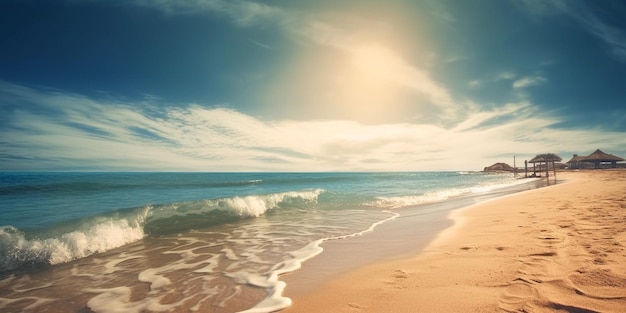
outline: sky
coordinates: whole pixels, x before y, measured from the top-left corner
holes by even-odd
[[[556,153],[566,161],[574,154],[587,155],[597,149],[626,158],[626,1],[535,0],[409,1],[341,0],[293,1],[153,0],[26,0],[0,2],[0,171],[396,171],[479,170],[498,161],[523,166],[523,162],[541,153]]]

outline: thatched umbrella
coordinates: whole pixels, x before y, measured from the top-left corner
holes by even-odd
[[[553,170],[554,172],[555,180],[556,182],[556,168],[554,162],[559,162],[563,159],[562,158],[555,154],[551,153],[546,153],[544,154],[539,154],[528,162],[533,164],[533,169],[534,175],[536,175],[536,171],[535,164],[539,163],[541,168],[541,163],[545,163],[546,169],[546,177],[548,177],[548,182],[549,180],[549,164],[552,163]]]
[[[617,166],[616,162],[625,161],[624,159],[604,152],[599,149],[597,149],[597,150],[588,156],[582,159],[581,162],[586,162],[593,163],[595,164],[595,168],[599,168],[601,167],[601,163],[607,162],[608,163],[610,162],[613,168],[617,167]]]

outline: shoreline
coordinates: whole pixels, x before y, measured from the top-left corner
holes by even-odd
[[[430,311],[447,312],[472,311],[491,312],[527,310],[541,312],[565,311],[588,312],[617,312],[626,305],[626,173],[623,169],[598,171],[558,172],[559,184],[523,192],[516,192],[452,210],[448,215],[454,222],[453,226],[441,230],[428,240],[421,251],[411,251],[394,259],[370,262],[335,276],[324,276],[324,281],[316,284],[309,290],[299,291],[289,283],[284,295],[293,299],[293,305],[281,312],[371,312],[390,311],[399,312]],[[335,249],[334,258],[340,258],[342,252]],[[294,279],[286,274],[285,280],[289,282]],[[350,255],[343,248],[343,257]]]
[[[399,216],[377,226],[373,231],[346,239],[338,240],[325,240],[320,246],[323,252],[301,264],[301,269],[281,275],[280,280],[286,283],[283,296],[288,298],[297,297],[310,292],[322,285],[327,281],[332,280],[338,276],[370,264],[408,258],[421,253],[431,241],[435,240],[439,234],[450,228],[454,222],[448,218],[450,213],[469,206],[505,196],[539,188],[546,187],[546,182],[542,180],[530,180],[525,182],[480,193],[462,195],[441,201],[397,208],[389,211]]]

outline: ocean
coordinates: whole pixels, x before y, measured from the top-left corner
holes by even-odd
[[[375,230],[377,226],[401,217],[404,208],[410,207],[414,212],[461,198],[475,199],[529,181],[514,178],[512,174],[493,174],[478,172],[396,172],[388,173],[0,173],[0,312],[271,312],[289,306],[291,300],[282,294],[288,286],[279,276],[298,270],[303,263],[323,252],[323,242],[330,240],[349,240]]]

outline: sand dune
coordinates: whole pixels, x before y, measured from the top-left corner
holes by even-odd
[[[294,304],[287,312],[564,312],[626,312],[626,170],[605,170],[564,173],[558,173],[562,184],[512,195],[469,207],[452,213],[455,225],[442,233],[422,254],[411,259],[370,265],[349,273],[306,295],[294,297]]]

